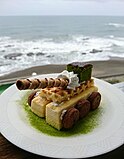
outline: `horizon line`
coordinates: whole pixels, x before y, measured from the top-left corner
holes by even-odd
[[[1,17],[5,16],[3,17],[8,16],[104,16],[109,17],[107,16],[119,17],[123,17],[124,15],[65,15],[62,14],[58,15],[0,15],[0,17]]]

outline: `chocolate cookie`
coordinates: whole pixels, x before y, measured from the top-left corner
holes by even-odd
[[[78,120],[79,118],[79,111],[75,108],[72,108],[68,109],[63,117],[62,124],[63,122],[63,127],[67,129],[71,128]]]
[[[81,100],[77,103],[76,107],[79,111],[79,117],[82,118],[84,117],[89,113],[90,109],[90,102],[87,100],[83,99]]]
[[[101,94],[98,92],[93,92],[89,97],[88,99],[91,105],[91,110],[93,110],[97,109],[100,104],[101,98]]]

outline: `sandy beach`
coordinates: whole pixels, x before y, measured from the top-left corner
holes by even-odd
[[[106,61],[90,61],[87,63],[92,63],[93,65],[93,71],[92,76],[96,77],[97,78],[108,80],[115,80],[115,82],[119,82],[124,81],[124,58],[111,58],[110,60]],[[16,79],[24,78],[28,78],[29,77],[33,75],[31,74],[38,74],[36,75],[45,74],[54,73],[58,73],[64,70],[66,66],[67,65],[61,65],[57,64],[59,65],[49,65],[39,66],[28,68],[24,70],[22,70],[5,75],[0,77],[0,83],[4,82],[5,81],[11,82],[12,81],[16,81]]]

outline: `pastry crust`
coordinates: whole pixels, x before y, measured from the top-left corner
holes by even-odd
[[[91,87],[94,86],[94,80],[92,79],[89,80],[83,83],[79,86],[74,89],[67,89],[69,88],[63,89],[62,87],[58,87],[46,88],[42,89],[39,94],[41,97],[44,97],[48,100],[50,100],[54,102],[61,103],[61,102],[69,100],[74,96],[81,93],[82,92],[86,90],[86,89]]]

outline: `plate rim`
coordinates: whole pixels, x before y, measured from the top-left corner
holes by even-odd
[[[10,136],[9,136],[3,131],[1,127],[0,126],[0,131],[3,136],[13,144],[22,149],[35,154],[44,156],[57,158],[60,157],[58,158],[63,158],[63,156],[59,156],[53,155],[54,156],[47,154],[40,154],[36,152],[33,152],[30,148],[26,148],[18,144],[13,142],[11,138],[10,140]],[[113,89],[117,90],[121,95],[120,99],[121,98],[124,96],[121,94],[124,94],[123,92],[114,86],[104,81],[97,78],[94,78],[94,79],[99,81],[103,83],[108,85],[109,87],[113,87]],[[124,137],[122,143],[118,144],[118,146],[117,146],[113,149],[113,148],[109,150],[102,153],[99,153],[95,155],[89,156],[84,156],[85,157],[85,158],[90,157],[92,157],[100,155],[107,153],[121,146],[122,144],[123,146],[124,141]],[[10,92],[12,88],[15,89],[14,86],[15,88],[15,84],[13,84],[13,85],[6,89],[0,96],[0,100],[1,102],[1,98],[4,96],[6,96],[6,94],[9,90]],[[52,73],[48,75],[53,75],[53,74],[55,75],[59,73]],[[44,75],[46,76],[47,74],[41,74],[43,75],[39,75],[38,77],[40,76],[44,76]],[[82,158],[83,156],[79,156],[76,157],[77,158]],[[66,158],[71,158],[69,157],[71,156],[66,156]],[[2,122],[0,119],[0,123]],[[0,118],[1,120],[1,116]],[[72,155],[71,157],[72,159]],[[73,157],[74,159],[75,157]]]

